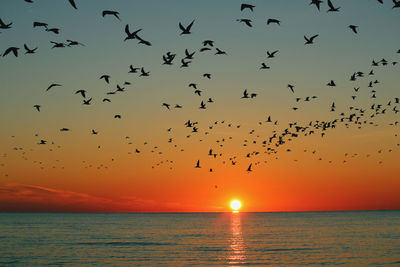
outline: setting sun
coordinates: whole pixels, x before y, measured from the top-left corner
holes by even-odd
[[[242,204],[239,200],[233,200],[230,204],[231,208],[235,211],[237,211],[241,208]]]

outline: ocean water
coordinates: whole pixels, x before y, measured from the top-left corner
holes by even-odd
[[[142,266],[233,265],[280,265],[284,266],[303,265],[344,265],[359,266],[374,265],[378,266],[387,265],[400,266],[400,211],[365,211],[361,212],[312,212],[290,213],[220,213],[120,214],[64,214],[0,213],[0,266],[30,266],[53,265],[57,266],[128,265]]]

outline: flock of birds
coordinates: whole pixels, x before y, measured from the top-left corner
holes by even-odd
[[[256,128],[247,133],[249,137],[240,141],[242,146],[249,150],[242,157],[251,161],[242,171],[252,172],[255,166],[266,162],[265,155],[277,159],[278,153],[291,152],[290,144],[294,141],[306,136],[317,135],[323,137],[330,131],[338,127],[355,127],[359,129],[370,126],[379,126],[375,119],[386,114],[398,114],[400,101],[398,96],[383,102],[378,101],[378,93],[377,88],[381,82],[375,76],[375,70],[385,71],[388,67],[396,67],[397,61],[383,58],[378,60],[372,58],[370,66],[364,66],[364,70],[349,73],[349,81],[354,82],[351,97],[355,104],[343,110],[337,111],[337,104],[333,101],[328,110],[334,114],[336,118],[327,120],[311,120],[306,123],[295,121],[286,124],[274,119],[272,115],[265,116],[265,120],[259,122],[258,126],[270,125],[273,129],[269,136],[259,135]],[[197,136],[200,142],[212,135],[214,130],[223,128],[233,132],[241,127],[240,124],[224,120],[214,121],[211,125],[203,126],[196,120],[190,119],[181,124],[189,131],[185,138]],[[216,56],[230,56],[225,50],[216,46],[216,40],[204,40],[200,49],[196,50],[186,49],[178,64],[180,68],[189,68],[196,56],[202,53],[212,53]],[[225,155],[223,151],[224,145],[234,139],[232,134],[215,140],[216,147],[208,148],[204,156],[214,159],[220,159],[222,163],[234,166],[243,158],[238,155]],[[140,45],[151,47],[153,43],[147,39],[142,28],[134,29],[127,23],[123,29],[126,37],[120,42],[135,41]],[[123,81],[115,85],[115,90],[108,91],[102,99],[102,103],[111,103],[114,95],[125,92],[131,82]],[[83,42],[68,39],[64,42],[50,41],[51,49],[55,49],[79,46],[86,47]],[[368,107],[358,105],[357,99],[364,85],[369,91],[373,103]],[[59,36],[61,30],[44,22],[34,21],[33,28],[43,30]],[[302,103],[316,101],[320,96],[314,95],[302,97],[294,97],[294,105],[290,110],[297,111]],[[149,77],[152,73],[143,67],[130,65],[127,69],[127,73],[136,75],[140,77]],[[189,24],[179,23],[177,30],[180,35],[190,35],[197,22],[193,19]],[[174,65],[178,57],[176,53],[168,51],[161,58],[161,64],[169,66]],[[74,92],[82,98],[82,105],[93,105],[93,99],[86,90],[81,89]],[[2,57],[12,56],[19,57],[21,47],[13,46],[8,48],[2,53]],[[242,95],[238,95],[237,99],[255,99],[259,93],[244,89]],[[4,21],[0,17],[0,28],[3,37],[7,30],[13,29],[13,23],[9,21]],[[184,108],[183,104],[174,104],[164,102],[159,105],[167,111]],[[62,148],[53,141],[49,142],[46,138],[39,139],[37,145],[51,145],[50,151]],[[304,36],[304,45],[314,45],[318,41],[319,33],[309,36]],[[167,132],[172,135],[166,142],[175,143],[174,147],[184,152],[184,147],[178,145],[172,128],[168,128]],[[212,96],[200,101],[198,108],[203,110],[215,102]],[[192,89],[195,95],[201,98],[203,92],[195,81],[186,85]],[[101,13],[102,17],[110,16],[121,21],[119,12],[114,10],[105,10]],[[171,159],[164,159],[154,163],[152,168],[156,168],[166,164],[171,168],[175,161]],[[327,12],[340,12],[340,7],[335,5],[331,0],[327,0]],[[38,53],[38,47],[32,47],[27,44],[23,44],[25,55]],[[110,74],[101,73],[97,78],[103,81],[109,86],[113,79]],[[241,12],[253,12],[256,6],[251,4],[243,3],[240,7]],[[97,167],[98,169],[108,168],[107,164],[93,165],[84,160],[82,162],[85,168]],[[321,0],[311,0],[310,5],[315,6],[319,12],[325,3]],[[253,27],[253,21],[248,18],[241,18],[236,21],[249,27]],[[276,18],[267,18],[267,25],[281,26],[281,21]],[[279,50],[266,51],[266,58],[271,59],[279,56]],[[23,159],[27,160],[27,149],[17,146],[13,149],[20,152]],[[159,155],[163,154],[158,145],[153,145],[148,151]],[[44,91],[48,92],[64,85],[52,82]],[[288,83],[286,87],[294,96],[297,92],[295,84]],[[201,158],[194,160],[193,167],[197,169],[203,167]],[[343,163],[347,162],[350,158],[359,156],[359,154],[345,153]],[[36,112],[41,112],[46,108],[38,103],[34,103],[33,107]],[[354,34],[358,34],[359,25],[347,25]],[[272,68],[262,61],[259,71],[263,71]],[[334,87],[338,85],[334,80],[330,80],[323,86]],[[142,153],[143,149],[138,147],[127,154]],[[74,9],[78,9],[77,3],[73,0],[67,0]],[[393,0],[393,8],[400,8],[400,1]],[[212,73],[205,73],[201,76],[206,79],[212,79]],[[95,129],[90,129],[90,135],[98,135],[100,131]],[[133,144],[130,136],[123,136],[129,145]],[[44,169],[44,162],[39,160],[33,161]],[[58,130],[64,132],[72,131],[67,126]],[[122,119],[122,114],[114,114],[114,119]],[[308,150],[303,150],[316,156],[316,150]],[[214,172],[213,166],[206,166],[208,172]],[[386,151],[381,149],[376,153],[392,152],[393,148]],[[400,122],[394,121],[389,125],[397,126]],[[33,4],[34,0],[24,0],[25,2]],[[143,146],[150,146],[149,142],[144,142]],[[382,5],[384,0],[376,0]],[[3,153],[3,158],[7,158],[7,153]],[[5,167],[4,163],[0,162],[0,167]],[[321,156],[317,156],[318,160],[323,160]],[[400,53],[400,49],[392,54]]]

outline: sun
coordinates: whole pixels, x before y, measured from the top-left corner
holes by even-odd
[[[237,211],[241,208],[242,204],[239,200],[234,200],[232,201],[231,201],[230,205],[233,210],[236,211]]]

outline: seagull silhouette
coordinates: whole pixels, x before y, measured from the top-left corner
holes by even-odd
[[[354,25],[350,25],[348,26],[356,35],[358,33],[357,28],[359,27]]]
[[[17,56],[18,58],[18,52],[19,48],[17,47],[10,47],[8,48],[7,48],[3,54],[3,57],[7,56],[8,54],[12,52],[16,58]]]
[[[268,19],[267,21],[267,25],[271,24],[272,23],[279,25],[280,25],[280,20],[276,19]]]
[[[180,28],[182,32],[181,31],[180,35],[187,34],[191,34],[190,29],[191,31],[191,27],[192,27],[195,20],[194,20],[186,27],[184,27],[180,22],[179,24],[179,28]]]
[[[195,166],[195,168],[201,168],[200,165],[200,160],[198,160]]]
[[[129,29],[129,25],[127,23],[125,27],[125,32],[127,35],[127,37],[123,40],[126,41],[132,39],[137,39],[138,35],[136,34],[139,33],[142,29],[137,30],[131,33]]]
[[[331,0],[327,0],[327,3],[329,7],[329,10],[326,12],[338,12],[340,8],[340,7],[335,8],[332,3]]]
[[[77,9],[77,7],[74,0],[69,0],[69,2],[74,9]]]
[[[103,75],[98,79],[104,79],[107,84],[109,84],[110,78],[110,76],[108,75]]]
[[[104,16],[109,15],[115,16],[118,20],[120,20],[119,15],[118,17],[119,13],[120,12],[108,10],[104,10],[102,13],[102,17],[106,17]]]
[[[246,24],[248,27],[252,27],[251,21],[252,22],[250,19],[237,19],[238,22],[242,22]]]
[[[33,107],[37,109],[38,112],[40,112],[40,110],[41,106],[39,105],[34,105]]]
[[[305,35],[304,38],[306,40],[305,44],[313,44],[313,40],[320,35],[317,34],[313,36],[309,38],[308,39]]]
[[[0,18],[0,29],[10,29],[12,24],[14,23],[10,22],[9,24],[4,23]]]
[[[252,11],[253,12],[254,10],[252,9],[256,6],[249,4],[247,4],[243,3],[242,5],[241,3],[241,7],[240,10],[243,11],[244,9],[248,9]]]
[[[54,83],[50,85],[46,90],[47,91],[49,91],[51,88],[61,86],[61,84],[58,84]]]
[[[267,58],[274,58],[276,53],[280,52],[278,51],[280,50],[278,50],[271,52],[267,51]]]

